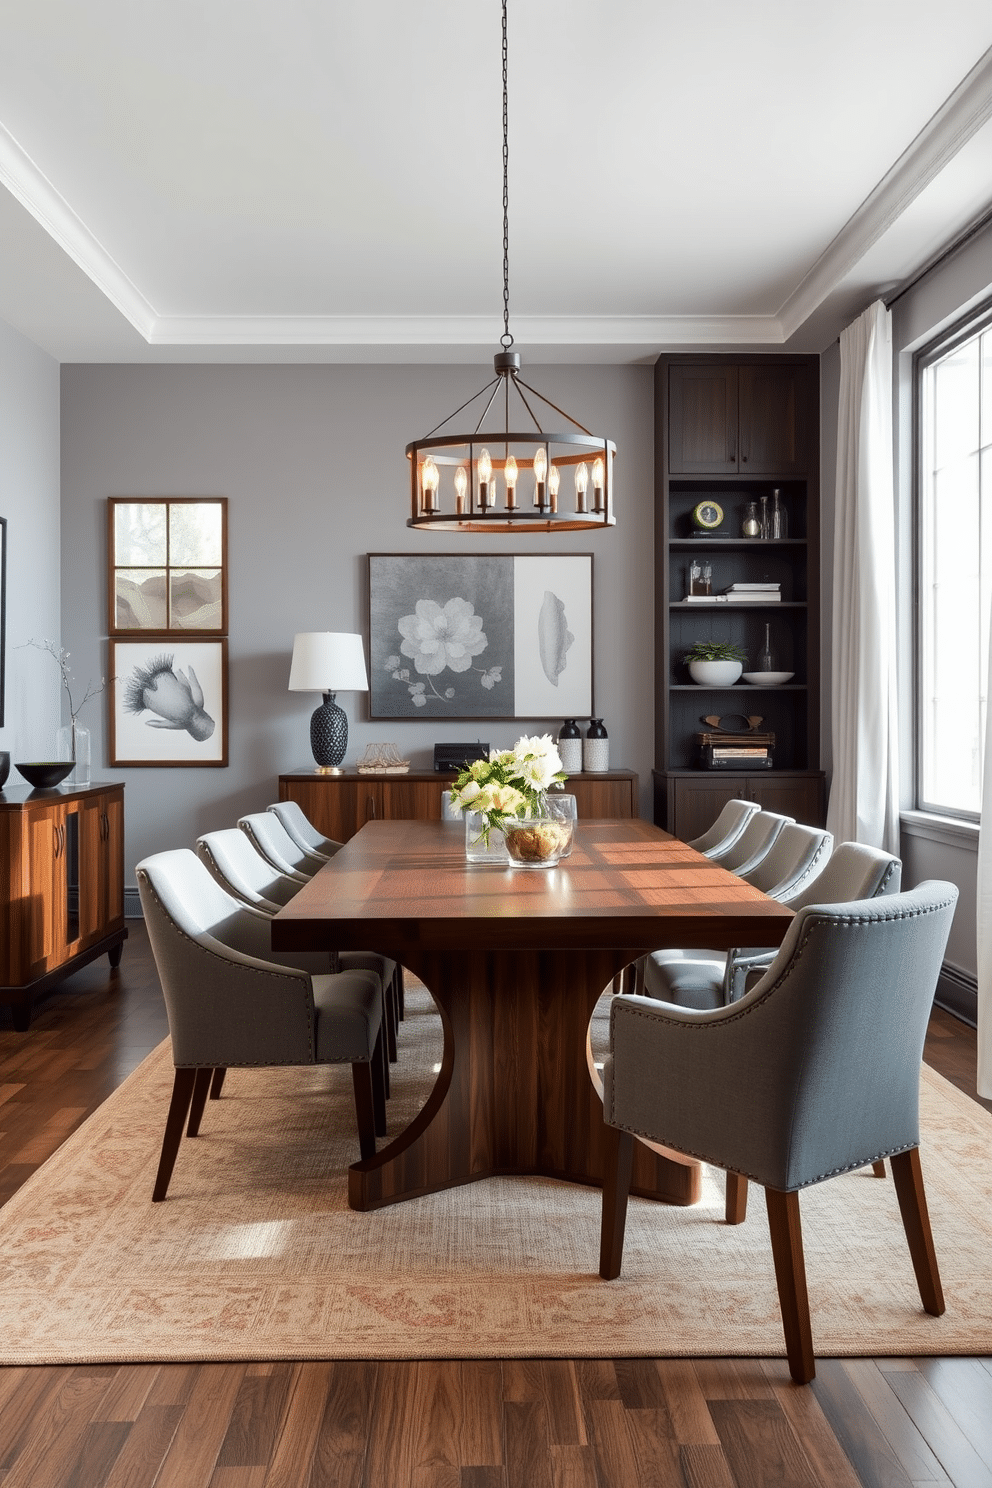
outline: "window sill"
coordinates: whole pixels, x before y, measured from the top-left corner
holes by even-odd
[[[978,851],[979,824],[926,812],[913,810],[900,813],[901,829],[910,836],[927,839],[945,845]]]

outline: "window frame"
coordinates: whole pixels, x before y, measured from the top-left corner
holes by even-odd
[[[923,546],[925,515],[924,503],[929,499],[931,472],[925,469],[924,452],[928,432],[924,427],[925,413],[924,379],[930,368],[962,346],[992,329],[992,298],[987,298],[957,318],[917,349],[912,358],[912,384],[913,516],[912,549],[914,654],[913,689],[913,759],[914,769],[913,810],[934,817],[978,825],[982,813],[926,802],[923,795],[924,765],[923,755],[924,729],[924,669],[925,663]],[[981,428],[978,454],[981,472]],[[987,712],[990,699],[986,698]]]

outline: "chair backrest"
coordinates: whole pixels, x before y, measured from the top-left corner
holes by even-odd
[[[313,1063],[314,1004],[311,979],[305,971],[285,968],[223,943],[218,934],[233,935],[239,922],[245,939],[267,940],[270,922],[227,895],[192,851],[181,849],[153,855],[137,864],[136,874],[143,913],[167,1009],[176,1066],[299,1063]],[[259,1016],[264,999],[278,1001],[279,1017]]]
[[[860,843],[845,842],[836,847],[822,872],[790,902],[795,910],[810,904],[835,904],[845,901],[866,899],[899,893],[901,885],[901,859],[883,851]]]
[[[257,852],[246,834],[237,827],[204,834],[196,841],[196,854],[207,867],[221,886],[234,896],[271,914],[290,901],[303,885],[303,881],[281,874]]]
[[[825,906],[811,904],[798,911],[769,970],[744,1001],[718,1013],[736,1020],[725,1051],[709,1050],[711,1072],[714,1057],[726,1060],[731,1097],[737,1081],[728,1071],[761,1071],[760,1117],[741,1139],[749,1150],[741,1153],[742,1168],[765,1185],[790,1191],[888,1153],[902,1152],[919,1144],[919,1078],[925,1035],[958,893],[954,884],[930,880],[907,892]],[[751,1118],[738,1111],[714,1113],[714,1121],[731,1116],[746,1129]]]
[[[277,816],[291,836],[304,850],[326,858],[333,856],[343,844],[320,833],[306,815],[296,801],[287,800],[271,803],[266,809]]]
[[[323,866],[324,860],[307,853],[296,843],[276,815],[266,811],[246,815],[238,819],[238,826],[248,837],[257,852],[281,873],[309,880]]]
[[[698,837],[690,841],[686,845],[701,853],[716,859],[728,851],[738,839],[749,821],[760,809],[758,802],[733,799],[724,805],[718,816],[708,830]]]
[[[771,848],[784,826],[795,821],[790,817],[759,810],[746,824],[740,836],[727,853],[718,859],[719,866],[741,875],[755,868]]]
[[[822,873],[830,857],[833,841],[832,834],[822,829],[807,826],[792,822],[784,826],[769,851],[753,869],[739,875],[771,897],[784,903],[790,903]]]

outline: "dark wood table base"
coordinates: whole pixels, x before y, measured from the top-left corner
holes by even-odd
[[[373,1158],[353,1165],[349,1172],[349,1202],[354,1209],[366,1210],[490,1176],[535,1174],[599,1186],[604,1172],[605,1136],[601,1100],[589,1077],[585,1052],[589,1021],[601,993],[636,953],[619,950],[461,950],[456,954],[406,950],[403,963],[423,980],[437,1003],[444,1026],[444,1053],[439,1078],[422,1112],[406,1130]],[[693,1204],[700,1197],[700,1168],[692,1159],[667,1158],[637,1143],[632,1192],[680,1205]]]

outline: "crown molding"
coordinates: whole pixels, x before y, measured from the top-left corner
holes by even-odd
[[[373,316],[269,317],[177,316],[156,318],[146,338],[150,345],[392,347],[412,349],[420,347],[456,347],[490,353],[498,342],[498,325],[492,316]],[[753,344],[782,344],[781,322],[774,316],[515,316],[513,326],[517,344],[556,347],[624,347],[659,351],[672,345]]]
[[[961,149],[992,117],[992,49],[988,50],[893,165],[813,265],[778,313],[785,340],[798,330]]]
[[[0,182],[86,275],[147,342],[156,318],[154,309],[116,262],[87,228],[58,191],[4,126],[0,122]]]

